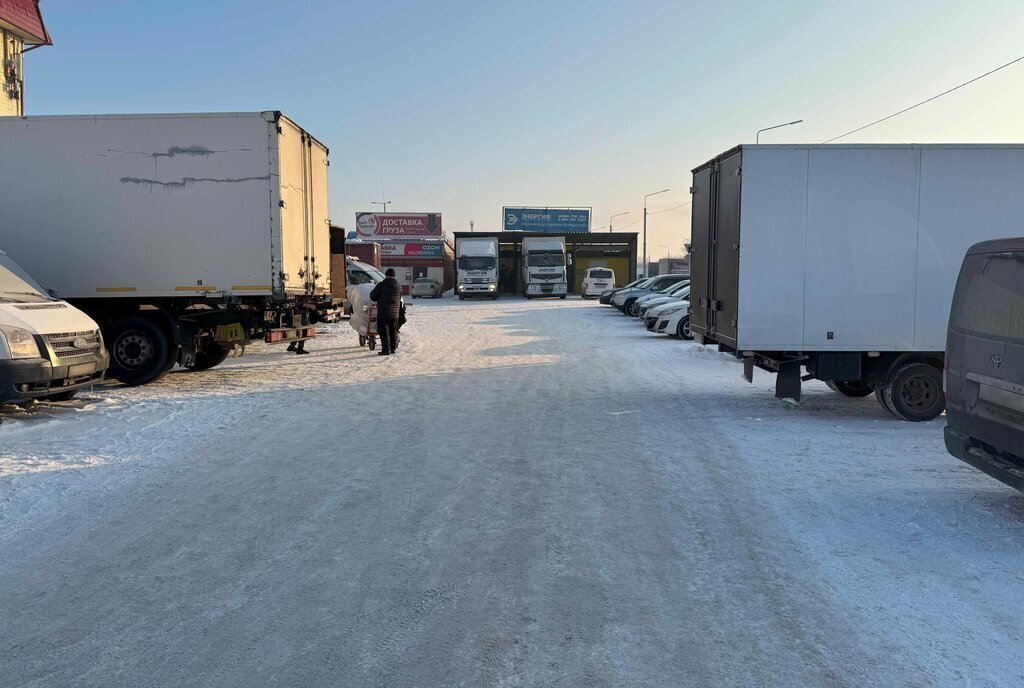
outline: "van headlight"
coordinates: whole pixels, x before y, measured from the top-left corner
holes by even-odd
[[[42,357],[34,337],[30,331],[21,328],[9,326],[0,326],[0,358],[15,359],[29,359]]]

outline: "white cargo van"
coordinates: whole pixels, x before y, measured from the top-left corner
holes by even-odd
[[[51,297],[23,270],[4,251],[0,250],[0,402],[19,402],[38,398],[57,401],[69,400],[83,387],[101,381],[108,364],[108,357],[97,323],[84,313],[66,302]]]
[[[614,271],[606,267],[592,267],[587,269],[582,282],[582,298],[599,297],[603,291],[614,288],[614,282],[615,280]]]

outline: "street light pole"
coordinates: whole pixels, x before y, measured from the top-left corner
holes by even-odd
[[[389,201],[383,201],[381,202],[371,202],[372,205],[381,205],[383,206],[383,210],[382,212],[386,213],[387,211],[387,205],[393,202]]]
[[[757,131],[756,136],[755,143],[759,143],[759,136],[762,132],[784,127],[789,126],[795,125],[803,122],[803,119],[772,126],[761,129]]]
[[[666,188],[666,189],[648,194],[644,196],[643,225],[643,276],[648,278],[648,269],[649,261],[647,253],[647,217],[648,213],[647,206],[647,199],[651,196],[661,194],[669,191],[670,189]]]
[[[612,232],[612,220],[616,217],[629,214],[629,211],[628,211],[620,213],[611,215],[609,221],[609,232]]]

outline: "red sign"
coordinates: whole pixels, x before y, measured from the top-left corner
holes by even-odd
[[[356,231],[360,237],[370,239],[379,239],[389,237],[443,237],[440,213],[381,213],[365,212],[356,214]]]
[[[443,254],[442,242],[433,242],[431,243],[387,243],[381,244],[382,255],[388,257],[395,257],[399,256],[412,257],[441,257]]]

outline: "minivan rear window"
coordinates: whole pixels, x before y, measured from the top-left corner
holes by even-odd
[[[593,279],[607,279],[612,278],[613,273],[609,270],[597,270],[590,270],[589,277]]]
[[[950,325],[953,329],[966,334],[1007,341],[1024,342],[1024,253],[1006,252],[991,254],[979,254],[967,256],[962,268],[955,295]]]

